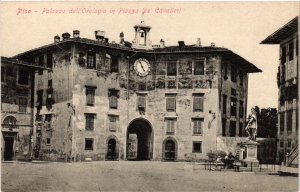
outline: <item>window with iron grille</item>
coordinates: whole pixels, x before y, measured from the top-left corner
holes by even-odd
[[[111,64],[110,71],[113,72],[117,72],[118,74],[119,70],[119,58],[115,56],[114,55],[111,59],[113,60],[111,60]]]
[[[52,120],[52,115],[50,114],[46,114],[45,117],[45,123],[46,129],[51,129],[52,128],[51,124]]]
[[[202,118],[194,118],[196,119],[192,119],[193,127],[193,134],[202,134],[204,119]]]
[[[176,95],[174,94],[169,94],[167,95],[166,96],[166,111],[169,112],[176,112]]]
[[[48,54],[47,55],[47,66],[48,68],[52,68],[53,64],[53,58],[52,53]]]
[[[292,42],[290,43],[289,44],[289,61],[293,60],[294,56],[294,43]]]
[[[202,142],[200,141],[195,142],[194,140],[193,144],[193,148],[192,152],[195,153],[202,153]]]
[[[231,116],[236,116],[237,106],[237,99],[235,98],[231,98],[230,107],[230,112]]]
[[[85,150],[93,150],[93,139],[91,138],[86,138],[85,141]]]
[[[236,135],[236,121],[230,121],[230,125],[229,134],[230,137],[235,137]]]
[[[118,107],[118,103],[119,91],[117,90],[109,90],[109,108],[112,109],[117,109]]]
[[[167,76],[176,76],[177,74],[177,62],[175,61],[169,61],[167,64]]]
[[[194,75],[204,75],[205,71],[204,73],[205,65],[205,60],[196,60],[194,63]]]
[[[140,111],[146,111],[146,95],[137,95],[137,110]]]
[[[244,102],[242,101],[240,101],[239,106],[239,117],[242,118],[244,117]]]
[[[108,116],[109,118],[109,130],[112,131],[117,131],[117,125],[119,118],[118,116],[114,115],[110,115]]]
[[[29,79],[29,73],[28,71],[23,69],[19,69],[19,76],[18,83],[22,85],[28,85]]]
[[[237,70],[235,66],[233,65],[231,65],[231,81],[233,82],[237,82]]]
[[[96,115],[94,114],[85,114],[86,121],[85,128],[87,130],[94,130],[94,120]]]
[[[203,112],[204,108],[204,94],[193,94],[193,111],[196,112]]]
[[[49,145],[51,144],[51,138],[47,138],[46,140],[46,144]]]
[[[167,118],[165,119],[166,125],[166,133],[169,134],[174,134],[175,132],[175,128],[177,119],[175,118]]]
[[[95,91],[96,87],[92,87],[86,86],[86,104],[89,106],[94,106],[95,100]]]
[[[96,53],[94,52],[88,52],[87,55],[87,68],[89,68],[94,69],[96,66]]]
[[[224,115],[226,116],[227,112],[227,95],[223,95],[223,110],[222,110]]]
[[[21,97],[19,97],[19,112],[27,112],[27,98]]]

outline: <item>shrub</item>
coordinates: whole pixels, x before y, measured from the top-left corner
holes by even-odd
[[[211,151],[207,153],[208,159],[209,161],[214,162],[216,161],[218,157],[222,159],[227,155],[226,152],[219,150],[215,150],[217,151]]]

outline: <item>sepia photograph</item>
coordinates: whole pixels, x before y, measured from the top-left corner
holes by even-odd
[[[142,191],[189,192],[193,191],[292,192],[299,190],[298,166],[299,114],[299,19],[300,1],[257,2],[145,1],[99,1],[93,2],[49,1],[45,2],[0,2],[1,110],[1,192],[61,191],[71,192]]]

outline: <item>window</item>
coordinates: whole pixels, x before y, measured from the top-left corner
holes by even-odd
[[[47,55],[47,66],[48,68],[52,68],[53,64],[53,58],[52,53],[48,54]]]
[[[93,150],[93,139],[91,138],[86,138],[85,141],[85,150]]]
[[[5,67],[1,67],[1,82],[5,82]]]
[[[18,83],[22,85],[28,85],[29,77],[29,72],[23,69],[19,69],[19,76]]]
[[[48,89],[52,89],[52,79],[50,80],[48,80]]]
[[[176,95],[174,94],[169,94],[167,95],[166,96],[166,111],[169,112],[176,112]]]
[[[284,146],[284,142],[282,140],[280,143],[280,147],[283,148]]]
[[[177,74],[177,65],[176,61],[171,61],[167,63],[167,76],[176,76]]]
[[[205,61],[206,60],[196,60],[194,63],[194,75],[204,75]]]
[[[297,38],[296,45],[296,54],[298,57],[299,53],[299,42]]]
[[[226,118],[223,118],[222,121],[222,136],[226,136]]]
[[[201,141],[199,142],[193,142],[193,151],[191,152],[196,153],[202,153],[202,142]]]
[[[239,122],[239,137],[242,137],[243,135],[243,123],[241,122]]]
[[[116,131],[117,129],[117,124],[119,117],[114,115],[110,115],[108,116],[109,118],[109,130],[112,131]]]
[[[244,117],[244,102],[242,101],[240,101],[239,108],[239,117],[242,118]]]
[[[9,77],[13,77],[14,75],[13,69],[11,67],[7,67],[6,70],[6,75]]]
[[[228,78],[227,74],[228,72],[228,65],[225,61],[224,66],[224,79],[227,80]]]
[[[37,107],[40,108],[43,106],[43,90],[38,90],[37,93]]]
[[[196,112],[203,112],[204,104],[204,94],[194,94],[193,97],[193,111]]]
[[[94,69],[96,65],[96,53],[92,52],[88,52],[87,55],[87,68],[89,68]]]
[[[280,115],[280,131],[283,132],[284,130],[284,126],[285,122],[284,121],[285,117],[285,113],[283,112],[281,112]]]
[[[236,66],[231,65],[231,81],[233,82],[237,82],[237,71],[235,67]]]
[[[230,128],[229,132],[230,130],[229,135],[231,137],[235,137],[236,135],[236,121],[230,121]]]
[[[46,114],[45,117],[45,123],[46,129],[51,129],[52,128],[51,123],[52,119],[52,115],[50,114]]]
[[[146,95],[138,95],[137,98],[137,110],[140,111],[146,111]]]
[[[287,143],[287,147],[290,148],[292,147],[291,143],[293,142],[289,141]]]
[[[290,43],[289,44],[289,61],[293,60],[294,56],[294,43],[292,42]]]
[[[46,140],[46,144],[49,145],[51,144],[51,138],[47,138]]]
[[[240,81],[240,85],[243,86],[244,80],[244,73],[241,71],[240,70],[239,77]]]
[[[112,58],[110,70],[112,71],[110,72],[117,72],[118,74],[119,70],[119,58],[115,56],[112,57]]]
[[[223,95],[223,110],[222,110],[224,115],[226,116],[227,112],[227,95]]]
[[[282,64],[286,63],[286,47],[282,47],[281,60],[281,64]]]
[[[287,131],[292,131],[292,124],[293,126],[292,121],[292,117],[293,111],[292,110],[288,110],[287,112],[286,110],[287,118]]]
[[[117,90],[109,90],[109,108],[112,109],[117,109],[118,107],[118,103],[119,91]]]
[[[90,106],[94,106],[95,100],[95,91],[96,87],[92,87],[86,86],[86,105]]]
[[[19,100],[19,112],[24,112],[24,114],[27,110],[27,99],[23,97],[20,97]]]
[[[166,125],[166,133],[169,134],[174,134],[175,130],[176,118],[167,118],[165,119]]]
[[[236,90],[237,89],[231,88],[231,94],[232,96],[236,96],[237,95]]]
[[[42,55],[41,56],[40,55],[38,59],[39,63],[39,66],[44,66],[44,56]]]
[[[94,124],[95,114],[85,114],[86,120],[85,129],[88,130],[94,130]]]
[[[230,107],[230,112],[231,116],[236,116],[236,111],[237,103],[237,99],[235,98],[231,98]]]
[[[204,121],[204,119],[194,119],[192,120],[193,124],[193,134],[202,134],[203,125]]]

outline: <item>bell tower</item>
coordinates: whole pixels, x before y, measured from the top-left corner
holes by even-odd
[[[135,25],[134,27],[135,31],[135,40],[134,38],[132,46],[133,48],[142,49],[152,49],[152,44],[150,40],[149,32],[151,28],[151,26],[145,24],[144,21],[139,22],[141,23]]]

